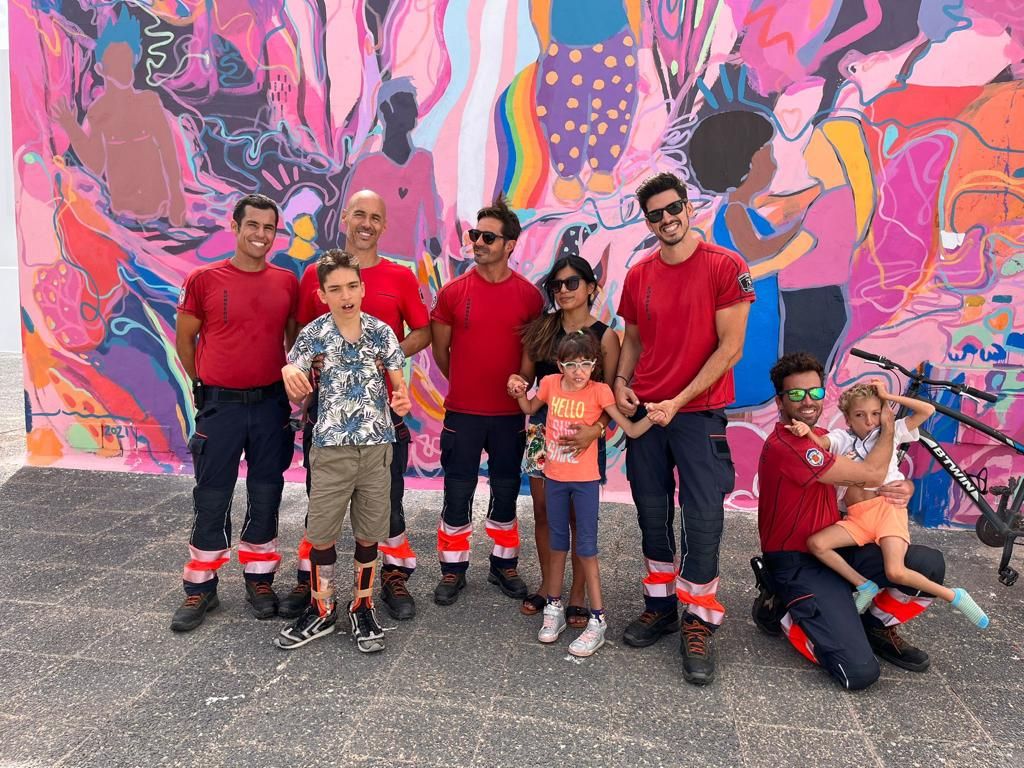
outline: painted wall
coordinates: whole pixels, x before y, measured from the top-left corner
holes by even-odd
[[[927,358],[942,370],[1004,395],[983,417],[1017,434],[1024,420],[1024,321],[1016,313],[1024,297],[1024,89],[1024,3],[1019,0],[326,0],[153,0],[135,3],[35,0],[11,5],[12,102],[30,462],[172,473],[189,471],[186,443],[193,416],[173,344],[174,304],[184,277],[195,266],[230,255],[229,211],[240,193],[259,190],[279,200],[285,214],[272,261],[299,272],[321,249],[343,243],[338,214],[348,191],[371,186],[387,199],[390,225],[381,249],[414,271],[429,295],[472,263],[462,237],[478,207],[505,189],[526,225],[512,263],[538,281],[558,255],[576,251],[598,267],[603,293],[595,311],[621,330],[614,312],[625,271],[653,245],[631,192],[644,177],[665,169],[682,174],[699,209],[694,222],[707,239],[737,248],[751,264],[757,293],[729,433],[737,465],[736,507],[756,505],[756,456],[776,416],[766,370],[782,350],[810,349],[829,361],[829,421],[838,390],[869,371],[846,353],[854,344],[913,365]],[[427,353],[412,361],[414,475],[437,482],[443,381]],[[989,464],[990,481],[1011,469],[1010,457],[979,440],[962,450]],[[621,439],[611,446],[609,492],[625,492]],[[971,513],[937,489],[945,520],[964,521]]]

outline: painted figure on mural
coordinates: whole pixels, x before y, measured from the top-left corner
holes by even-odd
[[[552,191],[559,200],[569,203],[580,201],[584,194],[583,173],[589,169],[588,189],[595,194],[610,194],[618,188],[613,172],[627,144],[637,101],[637,54],[639,43],[641,5],[639,0],[591,0],[585,4],[570,0],[532,0],[531,15],[541,46],[536,98],[537,114],[549,145],[552,165],[558,175]]]
[[[67,134],[72,148],[85,167],[98,178],[105,180],[113,214],[141,222],[166,216],[176,227],[186,224],[186,206],[175,142],[170,120],[155,92],[138,90],[135,86],[135,66],[142,53],[139,23],[123,7],[117,19],[106,26],[97,38],[95,52],[97,67],[105,82],[104,92],[86,109],[84,120],[80,125],[76,112],[67,101],[59,101],[54,111],[54,118]]]
[[[441,254],[441,210],[434,184],[434,165],[431,153],[414,145],[411,136],[418,119],[416,91],[410,80],[404,77],[383,82],[377,96],[379,118],[383,133],[381,151],[361,156],[353,165],[346,188],[353,190],[372,188],[379,194],[388,210],[389,225],[381,235],[379,249],[386,257],[418,268],[426,264],[425,274],[430,275],[434,271],[430,265]]]

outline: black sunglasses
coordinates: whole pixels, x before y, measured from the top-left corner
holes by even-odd
[[[481,238],[486,245],[490,245],[494,243],[496,239],[500,238],[504,240],[509,239],[502,235],[490,232],[483,231],[476,229],[470,229],[467,234],[471,242],[476,243]]]
[[[548,290],[553,294],[560,292],[563,287],[568,291],[576,291],[580,285],[582,279],[578,276],[573,276],[564,280],[556,279],[551,279],[546,285]]]
[[[662,208],[645,212],[646,219],[652,223],[657,223],[661,221],[666,212],[671,215],[677,215],[683,210],[687,203],[687,200],[677,200]]]
[[[791,402],[800,402],[808,395],[813,401],[821,401],[825,396],[825,387],[815,387],[813,388],[795,388],[783,391],[777,393],[779,397],[787,396]]]

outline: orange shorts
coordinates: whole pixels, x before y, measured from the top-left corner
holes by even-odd
[[[851,505],[847,509],[847,517],[837,523],[850,534],[859,547],[869,543],[877,543],[881,538],[889,536],[901,538],[909,544],[908,513],[906,507],[897,507],[881,496]]]

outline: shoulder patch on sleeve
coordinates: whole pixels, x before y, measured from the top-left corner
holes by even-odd
[[[750,272],[744,272],[738,276],[738,282],[741,289],[744,293],[753,293],[754,291],[753,281]]]
[[[821,467],[824,463],[824,455],[822,451],[816,447],[807,450],[805,454],[805,460],[809,466],[816,468]]]

